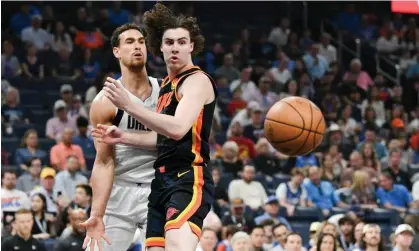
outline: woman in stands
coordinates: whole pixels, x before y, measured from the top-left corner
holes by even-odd
[[[370,143],[366,142],[362,148],[362,155],[364,162],[364,166],[369,168],[373,168],[375,171],[380,172],[381,172],[381,164],[377,157],[374,146]]]
[[[23,171],[27,171],[28,170],[28,166],[26,165],[27,161],[33,157],[37,157],[41,159],[42,163],[47,163],[47,153],[43,150],[39,149],[38,140],[38,136],[37,131],[33,129],[28,129],[25,133],[22,139],[21,148],[18,148],[15,153],[15,162],[17,166],[17,170]]]
[[[370,178],[368,173],[363,171],[355,171],[353,175],[352,188],[351,187],[352,193],[352,204],[358,205],[363,209],[370,209],[378,207],[376,201],[377,200],[374,188],[371,183]]]
[[[25,76],[30,79],[42,79],[44,76],[44,65],[38,57],[37,53],[37,49],[35,45],[30,43],[27,47],[27,54],[25,58],[23,59],[22,64],[22,68],[24,75]]]
[[[335,238],[332,234],[327,234],[321,234],[317,241],[316,250],[321,251],[337,251],[337,242]]]
[[[325,154],[322,159],[321,168],[322,172],[322,176],[321,179],[327,181],[331,182],[335,187],[338,187],[341,170],[340,165],[336,165],[332,158],[329,154]]]
[[[53,216],[47,213],[46,199],[44,195],[40,194],[36,194],[31,198],[32,202],[31,206],[33,217],[34,223],[32,227],[32,234],[35,239],[45,239],[52,238],[55,234],[55,228],[54,224],[55,220]]]

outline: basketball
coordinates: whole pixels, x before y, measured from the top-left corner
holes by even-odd
[[[269,142],[280,152],[289,156],[296,156],[308,154],[314,150],[322,141],[326,126],[322,112],[316,105],[309,100],[301,97],[293,97],[295,96],[285,98],[279,101],[272,106],[267,113],[264,125],[264,133]]]

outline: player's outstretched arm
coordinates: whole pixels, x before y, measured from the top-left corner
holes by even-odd
[[[151,130],[176,140],[180,140],[190,129],[202,110],[204,105],[210,103],[215,97],[215,95],[212,84],[206,75],[202,73],[197,73],[187,78],[178,91],[181,98],[174,117],[172,116],[156,113],[147,109],[143,106],[130,102],[129,99],[125,99],[125,92],[122,85],[117,81],[110,81],[105,82],[106,88],[104,88],[105,94],[114,104],[127,112],[133,117]]]

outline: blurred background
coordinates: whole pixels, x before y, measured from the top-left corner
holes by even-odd
[[[406,8],[393,2],[166,2],[175,12],[197,17],[206,39],[206,50],[194,58],[194,62],[214,77],[218,86],[219,96],[210,143],[212,158],[213,177],[216,184],[216,200],[204,225],[214,230],[203,231],[203,237],[197,250],[235,250],[234,243],[239,237],[248,240],[251,250],[350,250],[374,246],[376,240],[388,250],[419,249],[418,237],[419,225],[419,37],[417,3]],[[84,234],[76,223],[89,214],[92,192],[88,181],[93,165],[95,153],[88,116],[90,104],[107,76],[120,77],[119,66],[113,55],[109,40],[114,28],[131,21],[142,27],[142,15],[156,2],[85,2],[31,1],[27,2],[2,2],[2,61],[1,65],[2,117],[1,129],[2,197],[2,240],[28,231],[50,250],[68,250],[66,245],[75,239],[78,245]],[[289,96],[302,96],[310,99],[323,111],[328,127],[322,143],[312,154],[292,158],[275,151],[263,136],[263,121],[265,113],[276,101]],[[148,53],[147,69],[150,76],[162,78],[166,73],[164,61]],[[23,208],[31,209],[35,222],[28,228],[15,222],[14,213]],[[303,242],[293,249],[285,236],[291,232],[297,232]],[[321,246],[328,234],[333,240],[332,249]],[[141,244],[135,237],[131,250],[140,250]],[[75,209],[83,209],[87,215],[76,217]],[[378,237],[370,237],[369,229],[377,229]],[[232,238],[239,231],[247,232]],[[364,227],[369,222],[377,225]]]

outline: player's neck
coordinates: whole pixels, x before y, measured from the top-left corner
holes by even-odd
[[[190,62],[179,68],[174,69],[168,68],[167,69],[168,75],[170,79],[176,78],[175,77],[183,72],[184,72],[195,66],[192,62],[191,60]]]
[[[136,72],[135,72],[126,68],[122,68],[121,71],[121,82],[126,89],[132,93],[136,93],[139,89],[142,89],[149,86],[149,82],[147,73],[145,67],[140,71]]]

